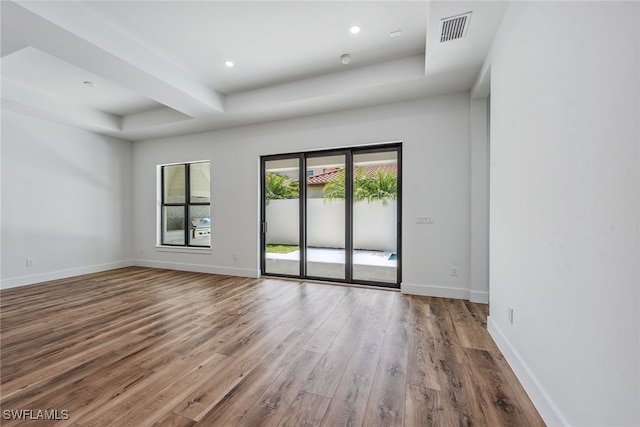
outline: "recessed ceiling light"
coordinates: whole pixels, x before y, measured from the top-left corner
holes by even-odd
[[[224,65],[228,67],[232,67],[234,66],[234,62],[230,60],[228,60],[224,62]]]
[[[349,64],[351,60],[351,58],[349,54],[344,54],[339,58],[341,59],[341,63],[345,65]]]
[[[361,30],[362,29],[358,26],[353,26],[348,30],[353,34],[358,34]]]
[[[82,83],[86,86],[91,87],[96,87],[96,84],[93,82],[89,81],[85,81]]]

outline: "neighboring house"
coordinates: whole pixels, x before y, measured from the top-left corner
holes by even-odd
[[[320,198],[327,194],[324,191],[324,186],[333,179],[336,179],[344,168],[333,168],[331,169],[327,169],[320,173],[307,177],[307,198]],[[389,173],[393,173],[393,176],[397,176],[397,163],[387,163],[385,164],[373,164],[361,166],[356,166],[355,169],[361,170],[367,178],[373,176],[378,172]]]

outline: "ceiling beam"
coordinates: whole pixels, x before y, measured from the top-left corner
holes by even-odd
[[[90,13],[77,3],[67,2],[26,2],[18,4],[6,2],[3,6],[3,15],[14,14],[17,21],[23,24],[17,29],[20,33],[11,36],[23,38],[26,43],[147,97],[182,113],[195,118],[224,110],[224,96],[205,85],[186,72]]]
[[[108,134],[117,135],[121,130],[121,117],[119,116],[80,106],[55,95],[3,78],[2,83],[2,107],[16,112],[29,114],[92,131]]]

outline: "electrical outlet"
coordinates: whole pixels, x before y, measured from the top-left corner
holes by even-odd
[[[33,267],[34,265],[34,259],[32,258],[26,258],[26,267]]]
[[[514,322],[514,310],[512,307],[508,307],[508,320],[510,324],[513,324]]]
[[[456,265],[452,266],[451,267],[451,276],[458,276],[458,270],[459,272],[458,266],[454,266]]]
[[[232,255],[233,260],[236,261],[237,261],[237,253],[234,252]]]

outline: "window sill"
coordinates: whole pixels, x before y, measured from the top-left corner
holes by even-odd
[[[204,247],[200,248],[196,247],[190,247],[168,246],[163,246],[159,245],[155,247],[157,252],[167,252],[182,253],[205,254],[212,254],[212,248],[208,247]]]

